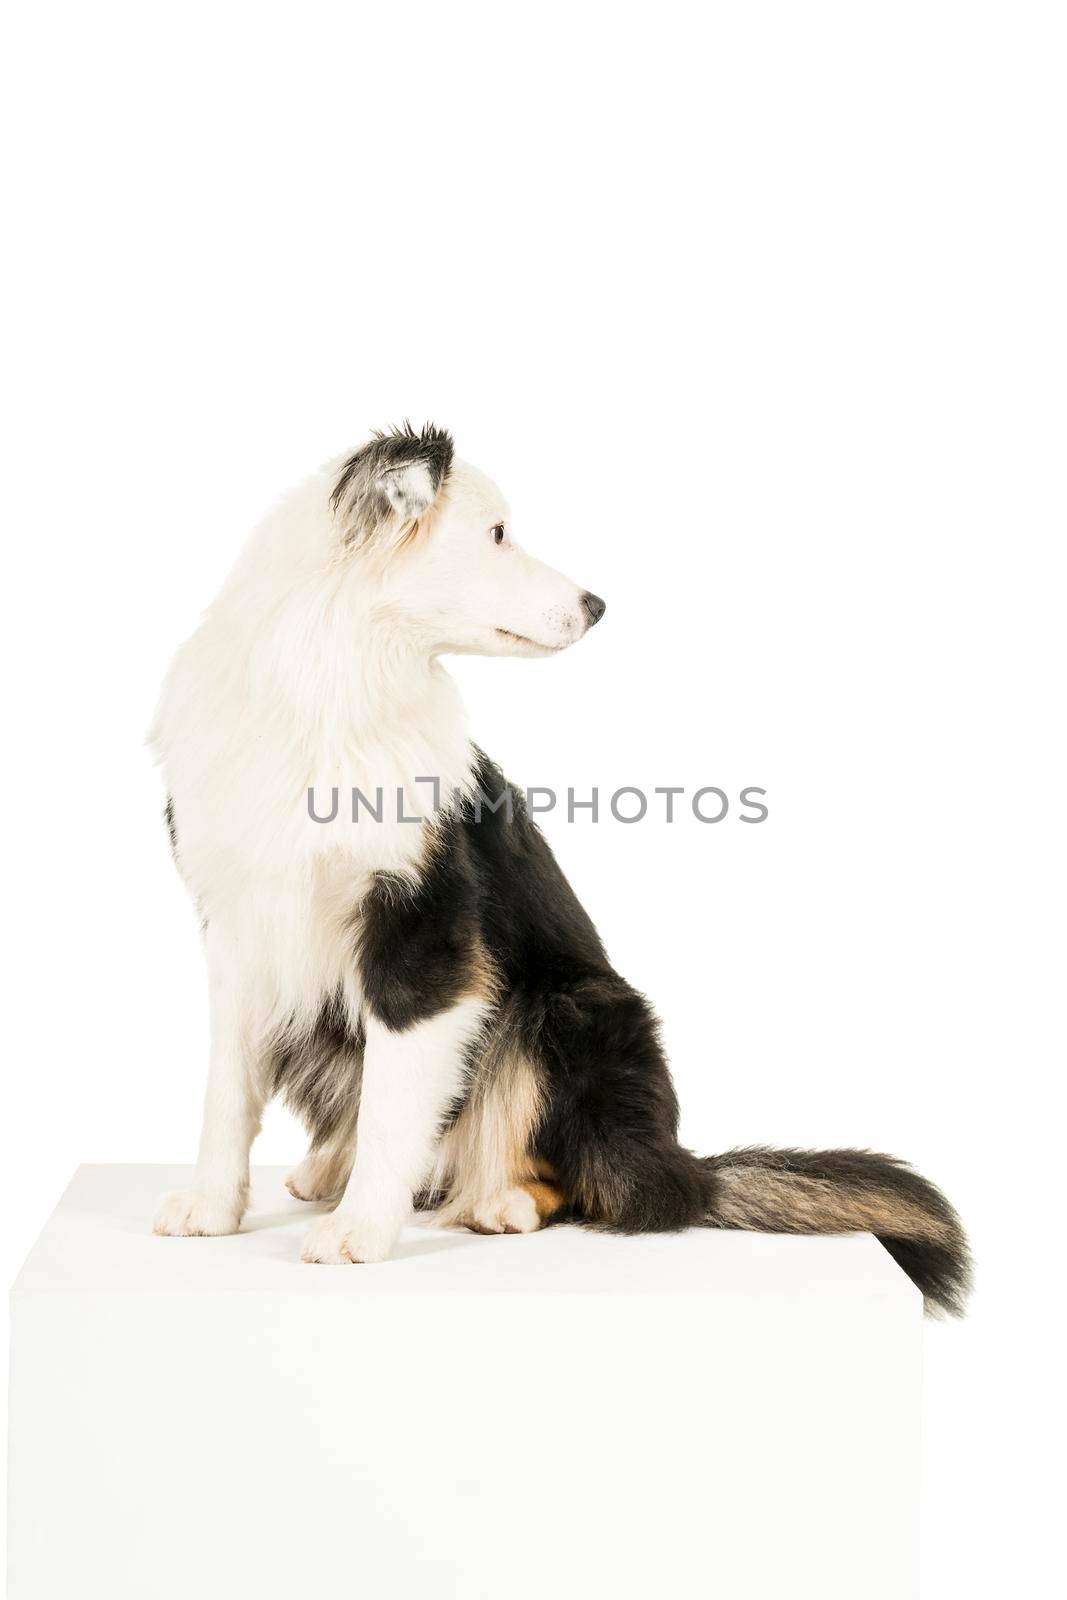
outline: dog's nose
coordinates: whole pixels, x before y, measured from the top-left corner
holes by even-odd
[[[589,626],[595,625],[602,617],[606,610],[606,602],[598,596],[590,592],[585,592],[581,598],[582,605],[589,620]]]

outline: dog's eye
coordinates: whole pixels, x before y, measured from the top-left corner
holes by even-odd
[[[495,544],[499,546],[504,542],[505,536],[505,529],[503,524],[497,524],[491,530],[492,536]]]

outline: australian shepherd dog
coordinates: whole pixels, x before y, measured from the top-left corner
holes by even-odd
[[[679,1145],[677,1100],[649,1003],[617,973],[518,792],[470,738],[457,688],[440,663],[446,653],[541,657],[567,649],[603,618],[604,600],[528,555],[513,538],[509,506],[486,475],[456,459],[448,432],[404,425],[335,460],[288,495],[258,528],[195,634],[181,648],[165,682],[153,737],[167,783],[166,813],[175,859],[202,919],[210,990],[211,1054],[201,1143],[193,1187],[163,1198],[153,1225],[161,1235],[220,1235],[238,1230],[249,1198],[249,1155],[267,1099],[280,1093],[308,1126],[310,1149],[287,1183],[297,1199],[336,1203],[312,1221],[302,1253],[310,1263],[383,1263],[414,1206],[437,1208],[441,1221],[488,1233],[528,1232],[565,1221],[628,1233],[710,1227],[792,1233],[874,1232],[936,1310],[959,1310],[968,1284],[968,1252],[956,1214],[936,1188],[898,1160],[864,1151],[817,1152],[753,1147],[701,1158]],[[314,807],[336,791],[347,809],[329,826]],[[347,817],[349,795],[361,806],[357,824]]]

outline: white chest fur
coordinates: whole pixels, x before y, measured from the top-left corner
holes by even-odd
[[[235,616],[232,603],[216,605],[178,655],[165,686],[153,737],[173,805],[178,866],[206,923],[226,938],[263,1026],[314,1016],[323,998],[343,989],[356,1010],[354,951],[361,903],[378,872],[415,876],[424,855],[425,827],[437,804],[471,785],[471,751],[459,692],[439,664],[398,652],[382,626],[346,633],[342,642],[327,613],[313,632],[298,594],[298,626],[287,608],[268,625],[263,616]],[[369,803],[352,811],[355,791]]]

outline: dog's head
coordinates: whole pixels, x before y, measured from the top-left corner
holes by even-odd
[[[605,602],[522,550],[512,535],[508,505],[495,485],[477,469],[454,459],[452,437],[429,424],[418,433],[408,426],[377,436],[343,463],[330,500],[348,556],[375,572],[378,607],[432,651],[536,657],[556,653],[577,640],[604,614]]]

